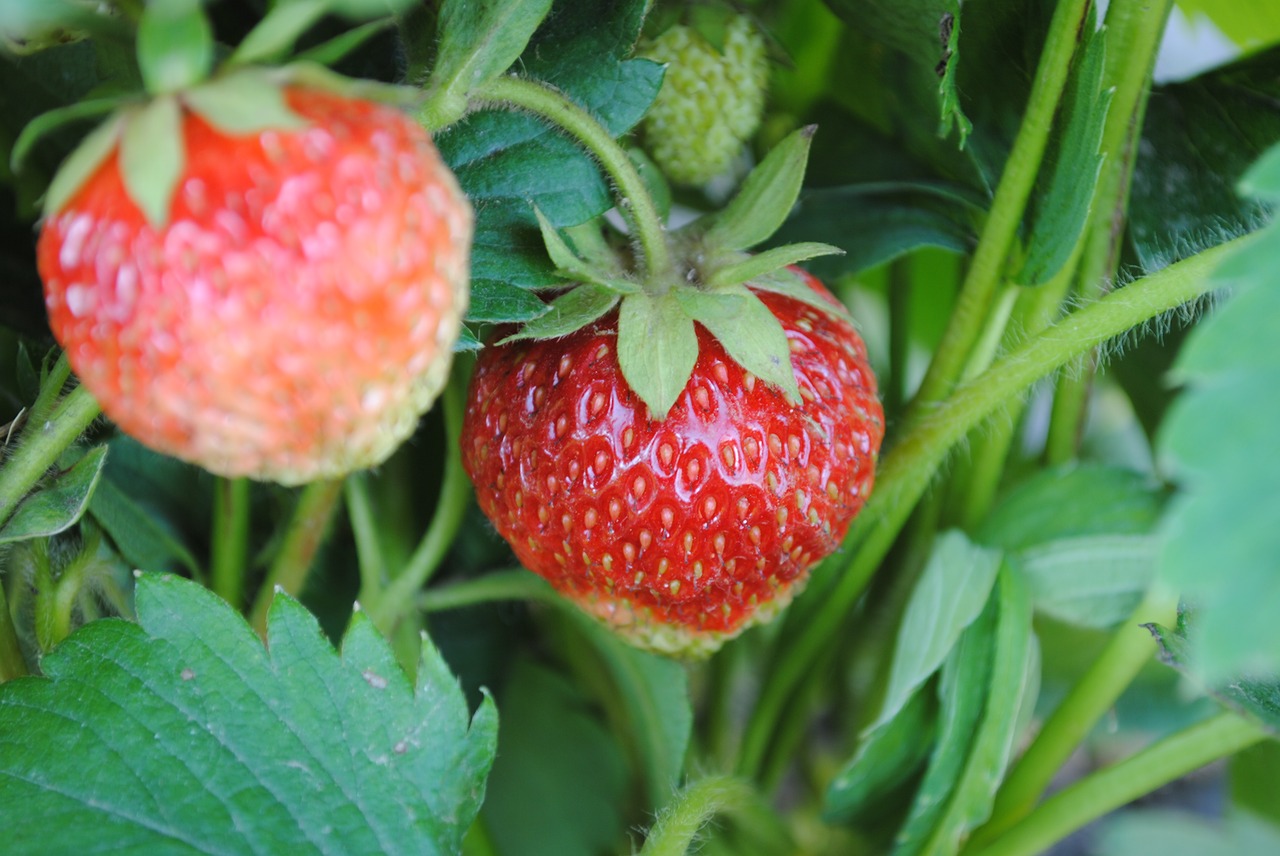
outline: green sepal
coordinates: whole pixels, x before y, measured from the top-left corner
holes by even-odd
[[[256,70],[244,70],[219,77],[181,95],[186,106],[215,128],[229,135],[248,134],[269,129],[287,130],[305,127],[308,122],[289,108],[278,85],[264,78],[263,72]]]
[[[842,255],[845,251],[832,245],[815,242],[804,242],[777,247],[758,254],[740,256],[712,271],[707,278],[707,285],[714,289],[745,282],[808,259],[829,255]]]
[[[745,250],[767,239],[782,225],[794,206],[802,185],[811,142],[817,127],[810,125],[795,131],[778,144],[745,179],[739,192],[725,208],[705,221],[695,221],[693,228],[703,231],[703,243],[712,251]]]
[[[198,0],[171,0],[168,2],[147,4],[139,23],[137,42],[137,60],[147,91],[154,94],[171,93],[190,88],[206,78],[214,64],[214,41],[211,27]]]
[[[654,420],[664,419],[687,384],[698,356],[697,334],[693,320],[688,316],[675,296],[670,292],[654,296],[644,293],[628,296],[622,300],[619,311],[618,334],[618,358],[621,371],[628,384],[647,406]]]
[[[57,214],[75,195],[79,190],[97,171],[115,149],[119,141],[124,124],[123,114],[116,113],[110,117],[89,134],[65,161],[51,182],[44,198],[43,214],[47,217]]]
[[[789,343],[781,323],[756,295],[739,283],[709,292],[687,287],[675,288],[672,292],[687,315],[704,326],[713,337],[717,339],[731,358],[745,369],[766,382],[782,390],[793,404],[800,404],[801,398],[790,356]]]
[[[82,518],[102,474],[108,449],[105,444],[91,450],[70,467],[59,473],[53,480],[23,499],[12,516],[0,529],[0,544],[53,536],[70,528]]]
[[[468,111],[470,93],[479,86],[505,72],[521,55],[533,34],[550,10],[551,0],[509,0],[503,3],[477,2],[473,0],[444,0],[439,13],[438,35],[440,40],[439,53],[425,88],[430,94],[423,113],[426,126],[435,132],[454,123]]]
[[[286,53],[299,37],[326,14],[329,4],[326,0],[294,0],[287,3],[277,3],[245,37],[227,60],[227,65],[244,65],[258,63],[267,63]]]
[[[621,277],[599,271],[589,263],[579,257],[540,210],[534,205],[534,211],[548,256],[556,267],[556,273],[566,279],[591,282],[618,294],[633,294],[641,292],[640,286]]]
[[[550,303],[548,312],[524,324],[518,332],[501,340],[498,344],[505,344],[513,341],[550,339],[568,335],[599,319],[616,306],[622,297],[616,292],[595,284],[584,283],[557,297]]]
[[[291,84],[319,89],[350,97],[406,108],[415,107],[421,100],[422,92],[414,87],[369,80],[349,78],[314,62],[300,60],[269,71],[269,78],[278,85]]]
[[[842,304],[831,302],[813,289],[798,272],[784,267],[754,278],[746,283],[754,291],[763,291],[787,297],[852,324],[854,319]]]
[[[167,223],[173,196],[185,166],[185,155],[182,131],[181,110],[176,96],[162,95],[127,115],[120,146],[120,169],[126,192],[143,213],[152,228],[159,230]]]
[[[10,157],[10,166],[14,173],[20,172],[34,145],[49,134],[69,123],[98,116],[113,111],[121,105],[123,99],[118,97],[107,97],[90,99],[45,112],[32,120],[25,126],[14,143]]]
[[[307,62],[327,66],[333,65],[341,61],[373,37],[393,26],[395,22],[393,18],[386,17],[359,25],[296,55],[295,61]]]

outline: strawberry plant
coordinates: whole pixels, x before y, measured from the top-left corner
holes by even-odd
[[[1264,4],[1178,0],[758,0],[740,3],[669,0],[220,0],[11,0],[0,4],[0,271],[0,834],[5,852],[949,854],[1273,852],[1280,848],[1280,651],[1274,395],[1280,183],[1280,19]]]

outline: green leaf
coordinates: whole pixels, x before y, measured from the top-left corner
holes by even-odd
[[[77,523],[84,514],[100,478],[107,457],[107,447],[103,445],[92,449],[69,468],[59,473],[48,483],[21,501],[13,515],[0,529],[0,544],[53,535],[66,530]]]
[[[1144,625],[1154,636],[1159,646],[1161,660],[1167,665],[1174,668],[1205,688],[1207,692],[1223,704],[1256,720],[1274,734],[1280,737],[1280,676],[1273,672],[1262,677],[1258,674],[1225,676],[1206,685],[1203,679],[1205,671],[1200,663],[1199,614],[1184,609],[1179,612],[1177,628],[1172,629],[1156,624]]]
[[[751,279],[745,284],[754,291],[761,291],[781,295],[828,314],[845,320],[852,324],[854,320],[844,305],[832,302],[814,290],[805,278],[795,271],[784,267]]]
[[[477,219],[472,258],[473,309],[468,313],[468,320],[519,321],[538,315],[514,292],[518,290],[562,285],[542,245],[533,211],[535,205],[556,228],[589,222],[614,206],[609,186],[586,150],[540,119],[521,113],[497,109],[474,112],[436,137],[442,155],[476,208]],[[519,61],[524,74],[546,81],[593,114],[614,136],[624,134],[643,116],[661,84],[661,67],[645,60],[629,60],[646,10],[644,0],[612,0],[608,4],[584,0],[565,0],[535,34]],[[486,309],[487,316],[476,315],[475,307]],[[512,313],[503,313],[509,298]]]
[[[621,371],[629,386],[647,406],[655,419],[663,420],[687,384],[698,356],[698,343],[694,323],[673,293],[656,297],[644,294],[628,296],[620,304],[618,331],[618,358]]]
[[[955,853],[966,834],[989,818],[996,791],[1007,768],[1016,736],[1016,726],[1029,686],[1037,651],[1031,629],[1031,598],[1021,576],[1006,567],[1000,574],[992,596],[998,610],[989,650],[990,664],[989,681],[976,689],[959,675],[950,683],[954,691],[967,697],[967,704],[973,705],[975,693],[982,697],[983,710],[970,739],[959,733],[957,742],[965,744],[963,767],[958,776],[941,777],[950,795],[935,820],[926,824],[931,831],[920,846],[900,846],[894,853]],[[928,788],[929,774],[917,798],[917,807],[928,817],[939,803]],[[957,657],[983,655],[960,645]],[[939,756],[946,753],[946,725],[938,749]]]
[[[620,296],[616,293],[592,284],[582,284],[559,296],[549,304],[551,310],[528,322],[516,333],[503,339],[501,343],[530,339],[544,339],[560,337],[576,331],[604,316],[619,302]]]
[[[468,95],[482,84],[506,71],[518,58],[551,8],[551,0],[512,0],[500,3],[468,0],[445,0],[440,8],[438,21],[439,51],[426,87],[430,93],[427,111],[436,118],[427,123],[432,127],[444,127],[466,114]]]
[[[92,176],[114,151],[120,139],[124,124],[120,115],[110,117],[89,134],[61,166],[49,186],[44,199],[43,212],[46,217],[55,215],[71,200],[88,179]]]
[[[175,2],[151,3],[145,8],[138,26],[137,55],[139,66],[148,91],[154,94],[178,92],[192,86],[207,77],[212,67],[214,58],[214,42],[212,29],[198,0],[179,0]]]
[[[779,142],[746,178],[737,194],[723,210],[713,216],[701,240],[713,252],[728,250],[745,250],[768,239],[786,220],[797,200],[803,182],[811,141],[817,126],[808,126],[794,132]]]
[[[1245,809],[1249,813],[1268,820],[1280,828],[1280,741],[1264,741],[1235,754],[1228,760],[1228,774],[1232,808]]]
[[[594,643],[612,681],[613,688],[612,699],[606,701],[620,737],[632,743],[649,791],[649,804],[655,807],[665,805],[679,784],[692,731],[693,718],[688,675],[684,664],[672,659],[645,652],[621,641],[618,636],[578,610],[565,610]]]
[[[1257,856],[1280,852],[1280,830],[1248,812],[1230,812],[1223,818],[1211,818],[1172,808],[1144,808],[1119,812],[1103,826],[1097,838],[1096,856],[1131,856],[1136,853],[1157,853],[1163,856],[1202,856],[1235,854]]]
[[[1275,48],[1187,82],[1155,88],[1149,102],[1132,183],[1128,237],[1141,268],[1149,272],[1257,227],[1265,217],[1265,206],[1256,200],[1238,197],[1236,190],[1240,178],[1259,155],[1280,140],[1280,48]]]
[[[880,265],[923,247],[936,247],[958,253],[968,252],[976,240],[972,222],[981,210],[970,196],[955,187],[936,182],[875,182],[809,190],[804,193],[792,217],[774,236],[771,243],[781,244],[800,241],[818,241],[838,247],[845,255],[818,260],[809,266],[818,276],[829,280]]]
[[[1265,3],[1213,0],[1177,0],[1177,6],[1190,18],[1195,19],[1203,15],[1225,35],[1238,46],[1250,51],[1280,41],[1280,8]]]
[[[1280,400],[1272,393],[1280,381],[1280,349],[1269,331],[1260,338],[1243,338],[1280,313],[1280,291],[1273,287],[1275,268],[1268,255],[1254,251],[1280,238],[1280,232],[1273,226],[1243,253],[1229,261],[1236,295],[1192,331],[1177,361],[1174,373],[1189,383],[1171,408],[1158,436],[1158,457],[1181,488],[1168,508],[1161,527],[1163,546],[1159,561],[1161,575],[1198,609],[1195,666],[1204,680],[1214,686],[1241,672],[1280,673],[1280,626],[1271,618],[1280,608],[1280,578],[1275,573],[1275,557],[1280,554],[1280,497],[1273,487],[1280,482],[1280,459],[1275,454],[1274,426],[1280,417]]]
[[[916,691],[895,717],[874,730],[860,741],[856,753],[829,784],[825,799],[824,818],[831,822],[860,824],[873,822],[885,813],[906,788],[913,786],[933,750],[938,727],[938,711],[932,686],[925,684]]]
[[[966,628],[945,663],[936,690],[938,709],[937,738],[908,814],[895,839],[895,854],[918,852],[940,821],[956,788],[975,740],[985,708],[993,671],[996,624],[999,608],[997,598],[992,597],[978,617]]]
[[[799,404],[801,399],[791,360],[789,343],[781,324],[759,297],[742,285],[732,285],[711,292],[677,286],[672,292],[687,316],[705,327],[732,359],[748,371],[784,392],[792,403]]]
[[[290,0],[274,4],[270,10],[244,38],[228,59],[228,64],[249,65],[259,63],[269,63],[287,52],[297,39],[329,11],[330,3],[326,0]]]
[[[1074,67],[1055,121],[1062,126],[1053,136],[1036,192],[1033,197],[1031,230],[1027,243],[1027,253],[1020,272],[1013,278],[1020,284],[1031,286],[1042,284],[1053,278],[1068,261],[1084,230],[1104,158],[1100,151],[1104,127],[1112,92],[1103,88],[1106,33],[1086,27],[1086,44]]]
[[[109,471],[106,477],[100,482],[92,495],[89,510],[93,518],[112,540],[122,557],[135,568],[151,571],[157,571],[180,568],[193,575],[198,575],[200,571],[199,563],[188,548],[163,519],[140,504],[119,487]]]
[[[501,280],[473,280],[467,319],[475,323],[501,323],[526,321],[537,318],[548,311],[548,305],[535,294]]]
[[[1127,620],[1142,599],[1155,575],[1160,545],[1157,537],[1146,535],[1094,535],[1052,541],[1027,549],[1009,557],[1009,561],[1026,579],[1037,611],[1076,626],[1103,629],[1111,628]]]
[[[185,166],[185,156],[180,107],[175,96],[161,95],[128,116],[121,138],[120,151],[120,168],[125,188],[130,198],[143,212],[152,228],[159,229],[167,223],[171,202]]]
[[[287,106],[282,89],[265,79],[259,70],[246,70],[222,76],[182,93],[182,101],[194,112],[211,125],[230,135],[241,135],[268,129],[290,130],[305,127],[307,122]]]
[[[899,626],[883,702],[877,717],[863,732],[868,733],[896,716],[912,695],[945,661],[963,632],[984,609],[1001,564],[1000,553],[972,544],[962,532],[952,530],[939,536],[924,570],[911,595]]]
[[[708,278],[708,285],[717,289],[766,276],[780,269],[821,256],[838,255],[844,251],[830,245],[813,242],[806,242],[775,247],[716,268]]]
[[[278,596],[270,609],[267,650],[240,616],[212,593],[177,576],[141,575],[136,590],[138,625],[115,619],[91,623],[74,634],[41,662],[47,677],[15,680],[0,687],[0,724],[23,739],[0,742],[0,761],[10,798],[0,805],[8,846],[29,852],[48,847],[50,819],[57,818],[59,851],[111,850],[140,852],[227,849],[243,852],[309,852],[456,853],[481,800],[496,741],[496,711],[488,700],[469,718],[465,699],[432,646],[424,641],[416,689],[409,681],[388,646],[362,614],[354,616],[337,655],[305,608],[287,596]]]
[[[900,79],[904,87],[918,90],[932,105],[932,115],[927,117],[940,135],[946,135],[953,124],[958,125],[961,145],[968,132],[969,122],[960,109],[955,77],[947,74],[945,65],[957,62],[957,43],[961,12],[959,0],[829,0],[828,4],[849,26],[858,28],[859,34],[889,48],[900,57]]]
[[[609,259],[607,269],[597,269],[597,266],[579,257],[543,214],[535,208],[539,229],[549,257],[555,265],[557,275],[567,279],[583,281],[598,284],[617,294],[637,293],[641,290],[639,286],[622,278],[611,269],[616,265]]]
[[[621,749],[596,716],[581,693],[560,675],[521,656],[510,667],[510,677],[499,698],[504,714],[500,745],[482,815],[484,826],[498,853],[544,856],[619,852],[619,838],[625,834],[626,822],[620,812],[627,786],[627,771]]]
[[[1099,464],[1073,464],[1039,471],[1012,490],[986,518],[975,536],[980,543],[1000,548],[1011,554],[1057,542],[1103,535],[1144,535],[1152,532],[1159,520],[1163,506],[1163,497],[1159,487],[1148,474]]]

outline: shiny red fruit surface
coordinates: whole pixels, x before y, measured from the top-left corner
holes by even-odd
[[[526,567],[549,580],[558,591],[641,646],[672,654],[705,654],[746,627],[770,617],[789,601],[812,566],[835,549],[871,490],[884,420],[863,342],[850,323],[781,295],[759,294],[785,328],[803,401],[795,405],[780,391],[746,373],[703,328],[698,327],[699,355],[691,378],[666,420],[656,421],[622,379],[616,354],[616,315],[561,339],[487,347],[481,354],[471,383],[462,440],[464,463],[474,483],[480,506]],[[811,286],[830,298],[823,285],[810,278]]]
[[[291,109],[307,122],[303,128],[226,135],[188,111],[181,120],[186,159],[166,225],[154,229],[125,190],[118,152],[111,154],[66,204],[44,222],[37,253],[51,326],[78,376],[118,426],[150,447],[228,476],[247,476],[290,484],[335,476],[380,462],[410,433],[443,384],[466,302],[472,215],[468,204],[425,131],[398,109],[322,91],[294,88],[283,92]]]

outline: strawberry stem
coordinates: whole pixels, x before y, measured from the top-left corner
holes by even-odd
[[[653,199],[639,172],[627,154],[602,124],[585,110],[548,86],[533,80],[515,77],[501,77],[488,82],[474,92],[475,103],[520,108],[539,115],[568,132],[592,152],[615,185],[620,198],[618,208],[630,226],[643,254],[647,279],[656,289],[662,290],[672,274],[672,263],[664,226]]]
[[[238,610],[242,608],[249,528],[249,481],[244,478],[227,479],[222,477],[216,482],[212,523],[211,582],[213,591]]]
[[[1106,12],[1107,48],[1103,85],[1114,90],[1099,151],[1105,156],[1097,185],[1081,266],[1081,295],[1086,301],[1101,296],[1108,288],[1117,268],[1137,148],[1150,91],[1149,85],[1162,35],[1173,4],[1172,0],[1117,0],[1109,5]],[[1050,464],[1072,459],[1076,453],[1096,365],[1090,359],[1062,379],[1055,393],[1045,457]]]
[[[977,847],[993,840],[1031,812],[1055,776],[1101,718],[1109,711],[1143,666],[1152,661],[1157,647],[1154,638],[1140,625],[1151,622],[1173,624],[1176,619],[1178,597],[1156,585],[1130,617],[1114,632],[1106,647],[1044,723],[1030,746],[1013,767],[998,791],[990,820],[974,833],[971,839]]]
[[[342,494],[343,479],[313,481],[302,490],[283,542],[259,591],[252,610],[250,621],[255,630],[265,639],[269,609],[278,588],[286,593],[296,596],[302,591]]]
[[[23,499],[61,455],[89,426],[100,413],[98,404],[84,387],[77,387],[71,391],[51,413],[47,413],[41,418],[30,418],[18,442],[16,450],[0,468],[0,527],[9,520]],[[32,417],[40,416],[40,403],[45,397],[43,390]],[[58,380],[56,389],[61,389],[56,368],[51,380]]]
[[[781,714],[837,633],[896,539],[911,512],[952,447],[996,411],[1021,397],[1031,385],[1102,343],[1201,296],[1218,285],[1209,275],[1225,256],[1249,244],[1255,235],[1246,235],[1189,258],[1134,283],[1070,315],[1001,358],[984,373],[956,390],[948,399],[933,406],[882,459],[875,489],[845,538],[844,553],[853,557],[840,573],[819,574],[802,600],[810,609],[797,634],[781,652],[746,731],[738,771],[756,777],[765,758]]]
[[[659,817],[640,852],[640,856],[684,856],[703,827],[721,813],[743,813],[754,810],[760,801],[750,785],[739,779],[718,775],[706,777],[687,786],[679,792]]]
[[[449,551],[463,522],[469,503],[471,483],[462,466],[460,440],[465,402],[467,372],[457,369],[440,397],[445,426],[444,471],[437,504],[431,523],[405,569],[381,591],[374,590],[365,595],[370,617],[383,632],[389,632],[414,605],[414,595],[426,585]]]
[[[1012,248],[1053,129],[1053,119],[1066,84],[1080,33],[1092,0],[1067,0],[1057,5],[1028,102],[1027,110],[995,193],[992,206],[947,327],[909,412],[908,425],[922,415],[922,410],[944,398],[960,378],[991,311],[1009,253]]]
[[[13,622],[4,586],[0,584],[0,683],[29,674]]]
[[[1173,734],[1126,759],[1080,780],[1051,797],[1023,820],[988,846],[967,847],[963,852],[967,856],[1029,856],[1046,851],[1051,845],[1094,820],[1209,763],[1236,753],[1268,737],[1269,733],[1259,725],[1233,712],[1224,712]]]

